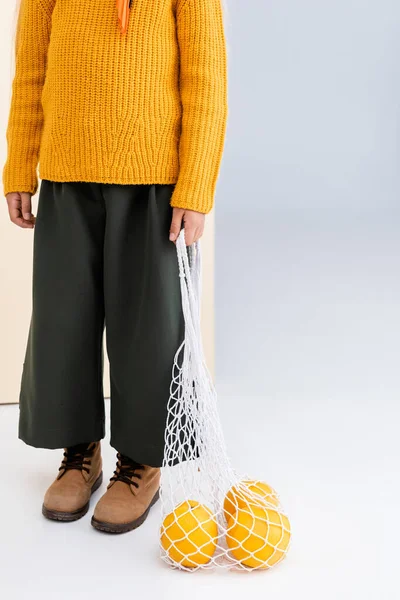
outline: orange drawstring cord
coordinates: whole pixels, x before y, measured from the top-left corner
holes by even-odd
[[[120,30],[122,34],[126,33],[128,26],[129,18],[129,14],[130,0],[116,0],[118,14],[118,18]]]

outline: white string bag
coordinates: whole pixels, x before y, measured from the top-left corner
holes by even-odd
[[[183,228],[176,242],[185,330],[185,337],[175,356],[172,377],[165,434],[165,447],[160,490],[162,521],[160,531],[161,558],[172,567],[190,571],[218,566],[248,570],[271,567],[283,559],[290,545],[290,524],[283,510],[277,493],[265,483],[245,477],[239,477],[231,466],[226,448],[217,407],[217,395],[204,359],[200,321],[201,277],[201,253],[199,241],[186,248]]]

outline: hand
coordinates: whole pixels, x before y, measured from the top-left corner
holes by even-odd
[[[22,228],[28,228],[32,229],[34,227],[35,219],[34,215],[32,214],[31,195],[30,193],[22,192],[11,192],[6,195],[10,220],[15,224]]]
[[[199,240],[202,235],[203,235],[205,222],[205,214],[198,212],[174,207],[170,231],[169,239],[175,243],[180,232],[183,220],[184,225],[186,246],[188,246]]]

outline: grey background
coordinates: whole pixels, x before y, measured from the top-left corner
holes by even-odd
[[[228,0],[228,17],[230,108],[226,145],[216,197],[217,239],[217,369],[220,386],[231,382],[248,392],[270,392],[297,384],[315,394],[328,390],[360,392],[362,387],[379,394],[383,386],[399,394],[398,372],[400,322],[397,309],[400,291],[398,279],[400,213],[399,209],[400,5],[393,0],[374,1],[278,0]]]
[[[230,121],[219,200],[219,217],[228,212],[243,215],[243,199],[251,195],[251,207],[256,210],[287,209],[304,212],[311,209],[338,210],[389,210],[398,208],[399,173],[398,115],[399,103],[399,50],[400,6],[395,0],[248,0],[225,0],[228,6],[227,31],[230,56]]]
[[[216,368],[221,414],[232,460],[241,471],[261,474],[280,490],[296,533],[290,559],[276,576],[276,589],[268,578],[267,589],[277,598],[289,598],[299,590],[313,598],[394,598],[399,596],[399,583],[395,581],[397,544],[400,527],[398,514],[399,476],[400,248],[399,174],[400,50],[400,4],[392,0],[228,0],[230,110],[226,146],[216,198],[217,236],[216,297]]]

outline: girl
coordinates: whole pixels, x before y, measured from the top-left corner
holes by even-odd
[[[105,325],[111,384],[111,444],[117,451],[117,465],[106,492],[96,505],[91,523],[101,531],[124,532],[141,525],[157,498],[164,445],[166,410],[174,355],[184,336],[178,271],[174,243],[183,225],[188,246],[202,236],[206,214],[211,210],[223,151],[227,118],[227,64],[221,0],[21,0],[17,25],[15,50],[16,64],[7,134],[8,154],[3,171],[3,186],[12,223],[34,231],[33,308],[21,383],[19,437],[32,447],[65,449],[58,476],[46,492],[42,512],[48,518],[72,522],[88,511],[90,496],[102,483],[100,441],[104,436],[103,366],[102,339]],[[37,166],[41,180],[37,218],[32,214],[31,197],[38,189]]]

